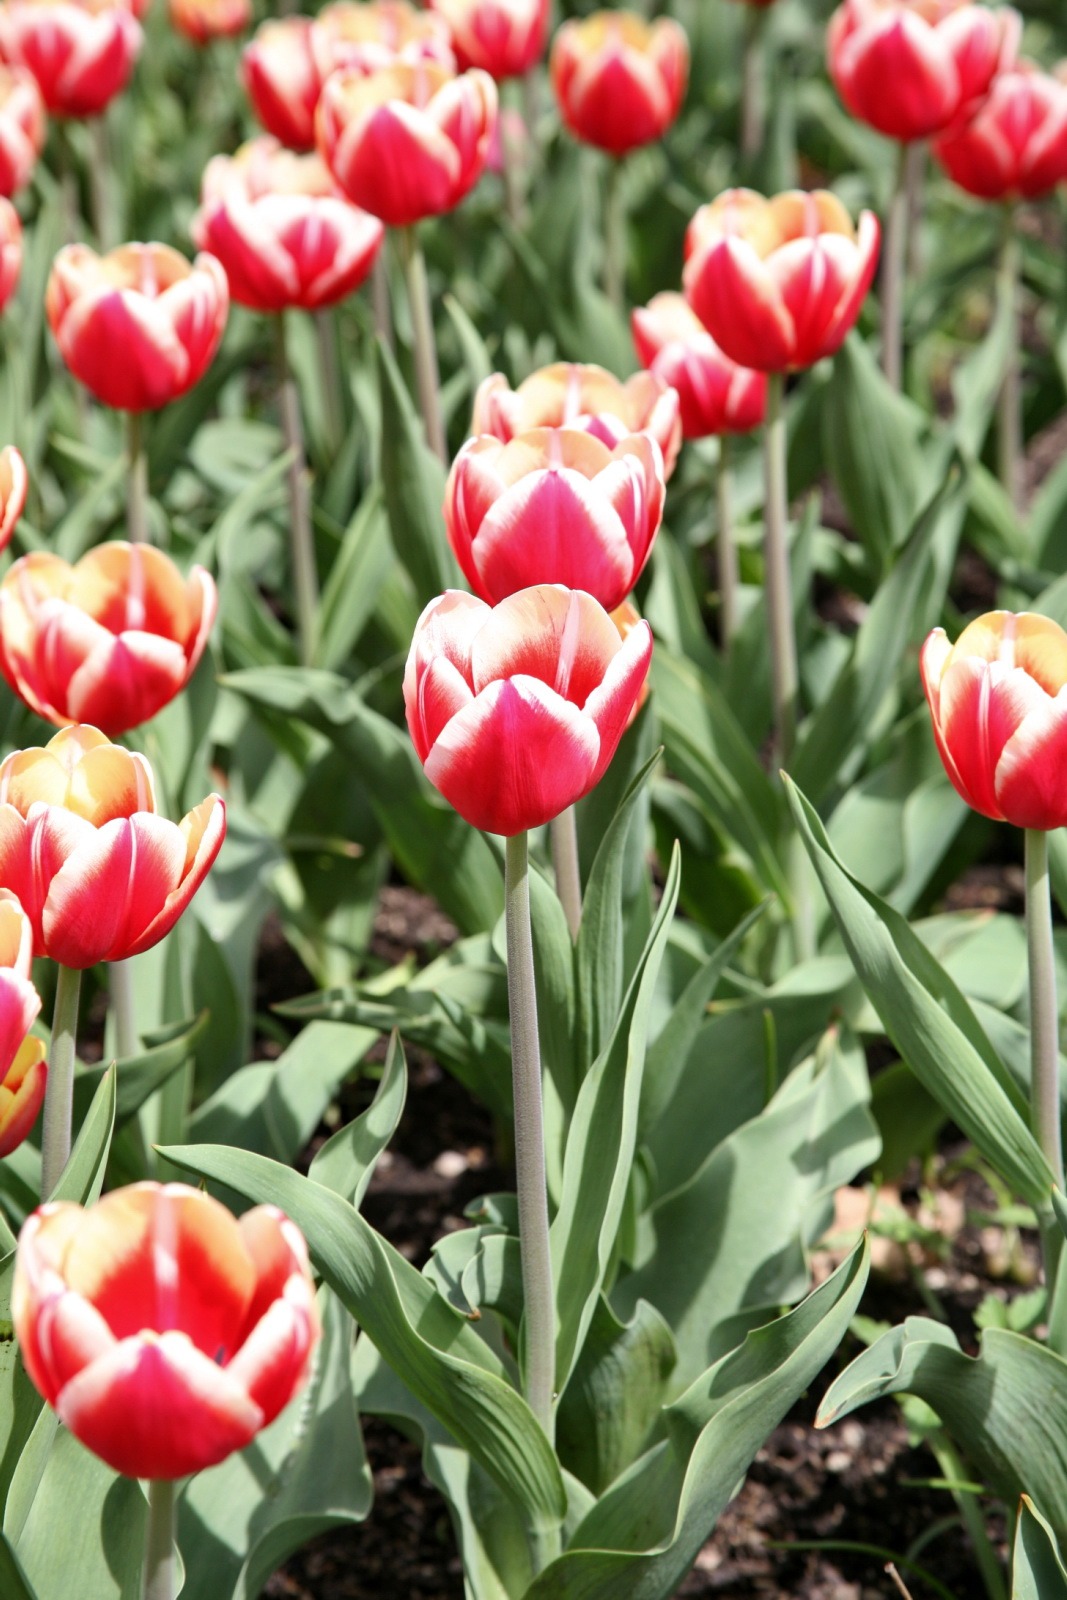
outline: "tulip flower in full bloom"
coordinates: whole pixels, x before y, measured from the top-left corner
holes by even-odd
[[[15,562],[0,585],[0,668],[12,689],[41,717],[54,723],[89,722],[113,738],[151,719],[184,688],[200,660],[217,611],[215,582],[204,568],[195,565],[186,581],[168,556],[150,546],[116,541],[95,547],[73,567],[51,552],[35,551]]]
[[[763,421],[766,399],[766,375],[735,363],[719,348],[682,295],[668,291],[655,295],[647,307],[637,308],[630,315],[634,343],[643,366],[678,393],[683,436],[692,439],[721,434],[750,432]]]
[[[952,127],[936,141],[933,152],[952,180],[971,194],[993,201],[1035,198],[1045,194],[1067,178],[1067,82],[1043,72],[1030,63],[1021,63],[995,77],[989,96],[970,120]]]
[[[46,313],[61,354],[73,374],[103,403],[128,412],[156,409],[179,397],[198,382],[214,357],[225,327],[229,299],[226,275],[216,258],[202,253],[192,264],[167,245],[130,243],[100,257],[85,244],[67,245],[55,258],[46,291]]]
[[[551,820],[595,787],[608,766],[644,686],[653,648],[648,623],[638,622],[623,642],[617,625],[592,596],[551,584],[517,592],[493,608],[469,594],[452,590],[428,604],[417,624],[405,671],[404,694],[409,730],[429,780],[472,826],[510,837]]]
[[[591,433],[612,449],[628,434],[644,432],[656,440],[664,459],[664,475],[670,478],[681,444],[678,397],[665,381],[643,372],[623,382],[598,365],[559,362],[532,373],[513,391],[504,375],[496,372],[482,381],[475,396],[471,433],[492,435],[506,443],[519,434],[540,428],[569,428]]]
[[[304,1383],[320,1329],[306,1245],[297,1227],[274,1206],[256,1206],[237,1221],[217,1200],[187,1185],[144,1182],[113,1191],[88,1208],[64,1202],[44,1204],[27,1219],[20,1234],[11,1311],[22,1356],[34,1384],[74,1435],[118,1473],[149,1479],[177,1479],[211,1466],[243,1447],[287,1405]]]
[[[550,56],[551,78],[563,121],[575,137],[617,156],[662,137],[678,116],[687,86],[689,58],[687,35],[678,23],[666,17],[649,23],[634,12],[605,10],[567,22],[555,33]]]
[[[686,233],[685,291],[691,306],[722,350],[741,366],[771,372],[802,369],[835,352],[854,323],[875,272],[880,233],[876,216],[865,210],[856,229],[840,201],[827,191],[789,191],[768,199],[750,190],[734,188],[697,210]]]
[[[62,116],[78,118],[97,115],[126,86],[144,38],[133,10],[109,0],[6,0],[0,7],[0,57],[9,64],[27,68],[35,79],[48,110]]]
[[[526,74],[544,54],[549,12],[548,0],[432,0],[433,9],[447,21],[459,66],[463,69],[482,68],[498,81]]]
[[[286,146],[299,151],[313,149],[315,142],[315,113],[323,82],[312,47],[313,19],[303,16],[288,16],[264,20],[243,52],[240,67],[242,83],[257,116],[265,128]]]
[[[118,961],[152,947],[173,927],[202,882],[219,851],[225,832],[225,806],[218,794],[209,796],[177,825],[156,814],[152,771],[144,756],[111,744],[99,730],[81,723],[61,730],[45,747],[12,752],[0,765],[0,885],[16,893],[34,928],[34,952],[77,970],[105,961]]]
[[[0,196],[9,197],[28,182],[44,142],[46,127],[44,104],[34,76],[23,67],[0,65]]]
[[[232,37],[242,32],[252,22],[253,12],[251,0],[168,0],[168,15],[173,28],[198,46],[204,46],[216,38]]]
[[[8,1155],[23,1141],[35,1122],[43,1100],[47,1076],[44,1043],[29,1032],[40,1011],[41,1000],[30,979],[33,939],[31,924],[14,893],[0,889],[0,1158]]]
[[[22,231],[17,212],[9,200],[0,195],[0,311],[5,306],[17,287],[21,270],[23,249]]]
[[[489,434],[468,441],[455,460],[448,480],[444,510],[450,544],[470,584],[490,604],[539,582],[559,583],[592,594],[606,610],[614,610],[632,590],[647,560],[661,521],[665,491],[660,451],[650,436],[626,435],[614,449],[582,430],[545,428],[522,434],[505,445]]]

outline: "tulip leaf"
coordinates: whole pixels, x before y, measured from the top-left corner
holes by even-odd
[[[373,613],[381,588],[394,557],[390,542],[380,486],[375,484],[368,490],[346,530],[322,592],[313,662],[315,667],[331,670],[339,669],[352,653]]]
[[[260,1155],[225,1147],[201,1145],[165,1147],[160,1153],[176,1165],[236,1189],[252,1201],[279,1205],[304,1232],[315,1266],[392,1367],[400,1373],[412,1391],[539,1526],[556,1526],[565,1512],[564,1491],[554,1453],[528,1406],[507,1380],[504,1367],[461,1315],[340,1196]]]
[[[111,1065],[104,1073],[97,1087],[72,1149],[71,1154],[50,1198],[86,1205],[96,1200],[101,1192],[116,1115],[117,1095],[117,1071]]]
[[[165,1083],[187,1060],[207,1030],[209,1015],[205,1009],[196,1019],[177,1024],[166,1030],[166,1037],[137,1055],[115,1061],[116,1083],[115,1126],[120,1127],[134,1115],[151,1095]],[[83,1069],[76,1078],[74,1089],[74,1116],[77,1124],[87,1115],[92,1098],[109,1067],[102,1063]]]
[[[40,1600],[71,1600],[71,1596],[91,1596],[93,1600],[139,1600],[147,1510],[146,1500],[137,1480],[117,1475],[60,1425],[15,1550]]]
[[[14,1530],[8,1518],[10,1490],[17,1474],[27,1472],[27,1447],[36,1430],[42,1425],[49,1436],[44,1454],[46,1459],[55,1425],[55,1414],[44,1406],[43,1400],[29,1378],[19,1354],[11,1319],[11,1296],[16,1258],[13,1252],[0,1261],[0,1511],[6,1531],[15,1538],[22,1522]]]
[[[0,1594],[4,1595],[4,1600],[41,1600],[32,1586],[14,1550],[5,1535],[0,1532]]]
[[[352,1121],[341,1128],[316,1153],[308,1174],[313,1181],[338,1194],[358,1208],[361,1203],[377,1162],[395,1131],[403,1111],[407,1088],[406,1061],[398,1033],[393,1031],[378,1088],[369,1107]]]
[[[444,467],[426,444],[422,426],[405,387],[393,353],[381,339],[377,345],[378,374],[381,409],[381,477],[392,542],[414,586],[420,608],[447,589],[462,586],[463,580],[448,545],[442,508],[446,484]]]
[[[1020,1500],[1016,1524],[1012,1566],[1012,1600],[1067,1600],[1067,1573],[1053,1529],[1029,1496],[1023,1493]]]
[[[854,968],[896,1049],[928,1090],[1018,1194],[1041,1211],[1046,1212],[1053,1174],[1029,1127],[1023,1097],[988,1040],[964,995],[900,914],[848,873],[832,850],[821,822],[801,792],[786,778],[786,788],[797,825],[828,900]]]

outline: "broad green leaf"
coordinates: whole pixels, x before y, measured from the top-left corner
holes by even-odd
[[[425,444],[423,432],[391,351],[381,340],[377,346],[379,389],[382,413],[381,474],[385,503],[393,545],[412,581],[421,607],[445,590],[463,582],[448,546],[442,509],[446,478],[442,465]]]
[[[7,1600],[39,1600],[13,1548],[4,1535],[0,1532],[0,1591]]]
[[[406,1061],[399,1036],[393,1033],[378,1088],[369,1107],[330,1138],[315,1155],[308,1176],[315,1182],[339,1194],[358,1209],[364,1196],[377,1162],[395,1131],[404,1107],[407,1087]]]
[[[1067,1573],[1053,1529],[1029,1496],[1023,1493],[1020,1500],[1016,1524],[1012,1568],[1012,1600],[1067,1600]]]
[[[96,1600],[137,1600],[140,1595],[147,1505],[138,1481],[117,1475],[61,1426],[15,1549],[39,1600],[70,1600],[76,1595]]]
[[[346,531],[322,592],[313,661],[315,667],[336,671],[348,659],[372,615],[387,572],[395,558],[390,542],[380,486],[373,485],[361,502]]]
[[[537,994],[539,1032],[543,1069],[555,1088],[565,1121],[572,1111],[581,1079],[582,1063],[577,1034],[578,999],[575,952],[563,908],[553,886],[534,866],[530,873],[530,907]],[[560,1168],[562,1150],[546,1151],[550,1168]],[[510,1038],[507,1057],[510,1064]]]
[[[904,1062],[897,1061],[878,1072],[872,1081],[871,1108],[882,1140],[882,1153],[875,1166],[886,1181],[899,1177],[914,1156],[924,1160],[933,1150],[938,1133],[946,1119],[943,1109]]]
[[[525,1402],[504,1378],[502,1366],[467,1323],[398,1252],[386,1243],[342,1197],[261,1156],[238,1150],[204,1145],[165,1148],[161,1153],[177,1165],[238,1190],[252,1201],[279,1205],[303,1231],[316,1267],[387,1360],[417,1396],[529,1515],[535,1526],[557,1525],[566,1510],[563,1486],[552,1449]]]
[[[206,1031],[209,1018],[204,1011],[195,1020],[174,1025],[166,1030],[166,1037],[135,1056],[113,1062],[116,1075],[115,1127],[120,1127],[134,1115],[151,1095],[186,1061]],[[80,1124],[88,1113],[91,1102],[109,1066],[100,1064],[85,1069],[78,1074],[74,1087],[74,1109],[75,1125]]]
[[[72,1149],[70,1157],[50,1198],[54,1200],[63,1200],[85,1205],[95,1201],[101,1192],[110,1144],[115,1122],[117,1097],[117,1073],[113,1066],[107,1069],[97,1087]]]

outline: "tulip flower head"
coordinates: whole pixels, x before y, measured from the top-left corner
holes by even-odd
[[[5,446],[0,452],[0,550],[7,548],[25,504],[28,487],[28,476],[21,453],[12,446]]]
[[[253,11],[251,0],[168,0],[168,14],[172,27],[197,46],[205,46],[215,39],[232,37],[244,31],[252,21]]]
[[[990,201],[1032,199],[1046,194],[1067,178],[1067,82],[1028,63],[1020,63],[995,78],[990,93],[970,121],[955,125],[934,144],[934,154],[951,179],[967,192]]]
[[[0,7],[0,56],[7,64],[23,67],[33,75],[48,110],[60,116],[79,118],[97,115],[126,86],[143,42],[143,34],[133,10],[108,0],[6,0]]]
[[[678,394],[682,433],[690,440],[720,434],[749,432],[763,422],[766,399],[766,375],[735,363],[721,350],[680,293],[663,292],[653,297],[647,307],[635,308],[630,318],[636,352],[646,369]]]
[[[184,688],[200,660],[217,611],[215,582],[204,568],[195,565],[186,580],[168,556],[148,545],[114,541],[95,547],[72,567],[51,552],[34,551],[15,562],[0,585],[0,668],[11,687],[37,715],[58,725],[88,721],[112,738],[150,720]]]
[[[0,65],[0,196],[9,197],[28,182],[43,145],[46,131],[46,120],[44,104],[34,76],[22,67]]]
[[[129,412],[158,409],[188,391],[203,375],[215,355],[225,327],[229,301],[227,279],[221,264],[208,254],[200,254],[192,264],[168,245],[131,243],[100,257],[84,244],[69,244],[56,255],[46,290],[46,315],[63,359],[73,374],[104,404]]]
[[[315,113],[323,82],[312,47],[313,19],[303,16],[287,16],[263,21],[242,53],[240,73],[243,86],[256,115],[267,131],[288,147],[300,151],[313,149],[315,142]]]
[[[477,68],[485,70],[497,81],[524,75],[540,61],[544,53],[549,13],[549,0],[432,0],[433,10],[443,17],[449,28],[460,69]]]
[[[8,890],[0,890],[0,1158],[8,1155],[24,1140],[35,1122],[43,1100],[47,1076],[44,1043],[29,1032],[40,1011],[42,1002],[30,979],[33,939],[32,927],[16,896]]]
[[[908,142],[941,132],[958,120],[967,120],[988,93],[996,75],[1013,65],[1022,21],[1010,6],[989,7],[964,0],[844,0],[831,17],[828,33],[828,60],[831,77],[850,113],[892,139]]]
[[[684,286],[690,305],[721,349],[739,365],[769,373],[803,369],[836,352],[854,323],[873,277],[877,262],[880,232],[876,216],[864,210],[857,230],[839,199],[827,191],[789,191],[768,199],[750,190],[734,188],[698,210],[687,228]]]
[[[9,200],[0,195],[0,311],[4,307],[17,288],[22,266],[23,244],[22,229],[17,212]]]
[[[662,17],[650,23],[634,12],[607,10],[564,23],[554,36],[550,58],[550,73],[562,119],[575,138],[618,156],[662,137],[678,116],[688,81],[689,53],[687,35],[676,21]]]
[[[985,816],[1026,829],[1051,830],[1067,824],[1067,634],[1055,622],[1038,614],[995,611],[970,622],[953,647],[940,627],[932,631],[922,648],[920,668],[939,752],[951,782],[968,805]]]
[[[176,825],[156,814],[152,770],[143,756],[111,743],[96,728],[78,723],[57,733],[46,747],[13,752],[0,765],[0,885],[16,893],[34,928],[34,952],[74,969],[125,958],[151,948],[173,927],[204,879],[221,846],[226,829],[223,799],[213,793]]]
[[[648,434],[625,435],[613,449],[589,433],[576,430],[543,428],[519,435],[506,444],[489,434],[468,441],[454,462],[447,484],[444,511],[450,544],[472,588],[492,605],[539,582],[587,591],[608,611],[619,605],[631,591],[645,565],[662,518],[665,490],[660,450]]]
[[[319,147],[341,189],[352,202],[391,226],[407,226],[429,216],[451,211],[476,184],[484,169],[497,113],[497,95],[494,82],[485,72],[471,71],[455,77],[434,61],[411,64],[401,62],[368,75],[354,67],[339,70],[326,82],[317,113]]]
[[[640,696],[651,658],[652,638],[647,623],[639,621],[624,641],[611,617],[589,594],[544,584],[516,593],[493,608],[465,592],[449,591],[429,604],[417,624],[405,671],[404,695],[409,731],[429,779],[459,813],[475,827],[509,837],[545,823],[589,792],[603,776]]]
[[[591,434],[613,449],[628,434],[643,432],[654,438],[663,456],[665,477],[670,478],[682,442],[678,398],[667,383],[646,373],[636,374],[624,382],[597,365],[559,362],[532,373],[513,391],[504,375],[496,372],[482,381],[475,396],[471,434],[491,434],[505,443],[522,433],[541,428],[578,429]]]
[[[412,6],[407,0],[335,0],[323,8],[314,22],[312,47],[322,82],[333,72],[342,67],[369,73],[400,63],[414,65],[426,61],[435,62],[452,74],[457,68],[447,22],[434,11]]]
[[[114,1470],[132,1477],[173,1480],[210,1467],[248,1444],[302,1388],[320,1332],[306,1245],[296,1226],[274,1206],[256,1206],[237,1221],[216,1199],[185,1185],[144,1182],[113,1191],[88,1208],[64,1202],[45,1203],[29,1217],[20,1232],[11,1311],[20,1350],[33,1383],[74,1435]]]

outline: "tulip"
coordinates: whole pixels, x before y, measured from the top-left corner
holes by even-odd
[[[470,440],[458,454],[448,480],[444,509],[449,541],[466,578],[481,597],[492,605],[539,582],[587,591],[608,611],[618,606],[631,591],[645,565],[661,521],[665,491],[660,449],[648,435],[626,435],[613,450],[594,436],[577,430],[544,428],[521,434],[505,445],[489,434]]]
[[[485,72],[472,71],[455,78],[433,61],[414,66],[400,62],[393,66],[367,75],[353,68],[339,70],[326,82],[318,109],[318,144],[337,182],[351,201],[393,227],[409,226],[423,218],[452,210],[477,182],[483,170],[497,110],[495,83]]]
[[[660,138],[677,118],[687,87],[689,56],[687,35],[677,22],[663,17],[650,24],[634,12],[604,11],[566,22],[555,34],[550,57],[550,74],[563,121],[575,137],[617,156]]]
[[[534,372],[513,391],[502,373],[492,374],[483,381],[476,392],[471,429],[472,434],[491,434],[505,443],[522,433],[541,428],[579,429],[595,436],[611,449],[629,434],[643,432],[654,438],[663,456],[665,478],[672,474],[682,439],[678,397],[665,381],[641,372],[622,382],[597,365],[559,362]]]
[[[144,1182],[113,1191],[88,1209],[71,1203],[44,1204],[27,1219],[19,1237],[11,1313],[23,1360],[35,1386],[74,1435],[118,1473],[155,1480],[180,1478],[214,1465],[245,1446],[278,1415],[304,1384],[320,1329],[306,1245],[298,1228],[273,1206],[256,1206],[237,1221],[215,1198],[185,1185]]]
[[[400,62],[412,65],[425,61],[434,61],[451,73],[456,66],[447,22],[434,12],[413,6],[406,0],[335,0],[320,12],[313,27],[312,45],[322,82],[339,67],[352,68],[367,74]]]
[[[5,306],[17,287],[21,270],[23,246],[21,225],[17,213],[9,200],[0,195],[0,311]]]
[[[58,725],[88,721],[112,738],[150,720],[185,687],[200,660],[217,612],[217,592],[209,572],[195,565],[186,580],[168,556],[148,545],[114,541],[95,547],[73,567],[51,552],[34,551],[14,563],[0,585],[0,668],[12,689],[39,716]]]
[[[0,65],[0,196],[9,197],[28,182],[44,142],[46,127],[44,104],[34,76],[23,67]]]
[[[25,504],[28,488],[28,477],[23,459],[19,451],[12,446],[5,446],[0,452],[0,550],[5,549],[10,541]]]
[[[267,135],[242,146],[234,157],[219,155],[210,160],[203,177],[201,208],[193,218],[190,231],[197,246],[217,257],[224,267],[233,299],[255,310],[274,313],[293,306],[313,310],[338,302],[356,289],[368,274],[385,232],[380,221],[339,197],[323,161],[315,154],[296,156]]]
[[[550,820],[594,788],[608,766],[646,679],[653,642],[647,623],[639,622],[624,642],[607,612],[590,595],[554,585],[542,585],[515,593],[492,608],[470,594],[452,590],[428,604],[417,623],[403,681],[408,728],[429,780],[472,826],[510,837]]]
[[[534,67],[544,54],[549,12],[548,0],[432,0],[433,9],[444,18],[451,32],[452,42],[460,69],[477,68],[485,70],[497,81],[523,75]]]
[[[168,245],[132,243],[100,257],[85,244],[67,245],[55,258],[46,291],[46,313],[61,354],[70,371],[106,405],[133,412],[156,409],[179,397],[198,382],[212,361],[224,331],[228,306],[227,280],[221,264],[208,254],[200,254],[192,265]]]
[[[204,46],[214,39],[233,37],[248,27],[253,17],[252,0],[168,0],[168,15],[173,28],[198,46]]]
[[[971,120],[953,126],[934,144],[934,153],[951,179],[967,192],[986,200],[1005,201],[1039,198],[1067,178],[1067,83],[1027,63],[1021,63],[995,78],[989,95]]]
[[[0,56],[6,63],[26,68],[35,79],[48,110],[60,116],[79,118],[98,115],[116,94],[126,86],[144,38],[133,10],[106,0],[6,0],[0,7]]]
[[[33,937],[30,922],[14,893],[0,889],[0,1157],[6,1156],[24,1140],[37,1118],[44,1095],[47,1074],[44,1043],[28,1033],[40,1012],[41,1000],[30,979]]]
[[[152,947],[170,931],[198,889],[220,849],[225,831],[225,805],[214,793],[175,825],[156,813],[152,771],[144,757],[109,742],[99,730],[84,724],[64,728],[44,747],[13,752],[0,765],[0,885],[16,892],[33,926],[35,955],[45,955],[70,969],[81,970],[102,961],[118,961]]]
[[[762,423],[766,400],[766,379],[763,373],[738,365],[719,348],[682,295],[667,291],[654,296],[647,307],[634,309],[630,320],[639,360],[651,372],[678,395],[682,433],[687,439],[750,431]]]
[[[243,86],[255,113],[264,127],[284,145],[299,151],[313,149],[315,142],[315,113],[323,82],[312,46],[313,20],[303,15],[269,19],[261,24],[242,53],[240,73]]]

